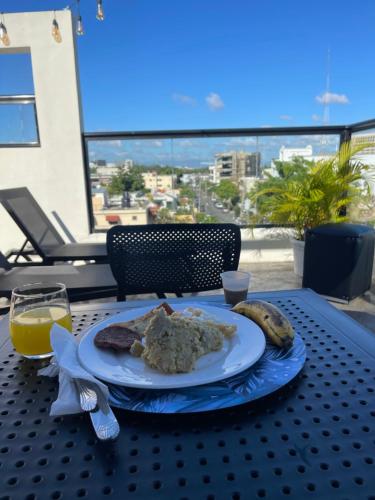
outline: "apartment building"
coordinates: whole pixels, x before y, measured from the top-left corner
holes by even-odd
[[[214,168],[210,167],[211,176],[217,184],[221,180],[227,179],[238,182],[243,178],[254,177],[260,177],[260,153],[258,152],[253,153],[230,151],[231,152],[220,153],[215,155],[215,164]]]
[[[174,175],[161,175],[154,171],[150,172],[142,173],[143,181],[144,179],[145,188],[154,191],[165,191],[173,189],[174,181]]]

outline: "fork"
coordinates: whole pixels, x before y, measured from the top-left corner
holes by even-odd
[[[89,387],[86,381],[79,379],[74,379],[74,381],[78,390],[80,399],[80,405],[83,411],[93,411],[97,406],[98,401],[97,399],[97,395],[96,391]]]
[[[120,429],[118,422],[109,405],[105,397],[100,390],[98,392],[93,388],[94,384],[81,379],[75,379],[75,382],[80,394],[80,400],[82,409],[84,409],[82,405],[82,399],[86,398],[86,395],[91,394],[89,395],[95,394],[95,405],[92,407],[94,399],[90,395],[90,402],[91,410],[84,410],[88,411],[94,429],[97,436],[100,440],[105,440],[114,439],[118,436]]]

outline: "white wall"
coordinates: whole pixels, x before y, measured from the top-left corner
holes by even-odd
[[[27,186],[49,217],[55,222],[50,211],[56,211],[76,239],[87,236],[89,231],[88,215],[87,211],[81,136],[82,127],[79,88],[72,19],[70,11],[57,11],[56,15],[62,36],[62,43],[56,43],[51,34],[53,12],[41,12],[5,14],[5,22],[11,42],[10,47],[6,48],[0,43],[0,75],[1,73],[1,52],[21,52],[28,48],[31,54],[33,76],[41,147],[29,148],[8,148],[0,147],[0,189]],[[0,207],[0,250],[5,251],[12,247],[19,246],[24,238],[6,212]]]

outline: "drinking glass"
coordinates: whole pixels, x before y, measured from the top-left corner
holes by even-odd
[[[239,302],[246,300],[251,276],[250,273],[239,271],[229,271],[221,273],[224,292],[225,300],[227,304],[235,305]]]
[[[10,311],[10,336],[14,347],[17,352],[26,358],[33,359],[40,359],[52,356],[53,353],[50,341],[50,331],[53,324],[57,323],[72,332],[72,322],[70,308],[66,288],[64,284],[35,283],[16,288],[12,291]]]

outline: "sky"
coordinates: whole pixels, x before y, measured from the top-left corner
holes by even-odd
[[[312,125],[323,123],[324,103],[329,103],[329,124],[343,124],[375,118],[375,67],[373,63],[375,39],[375,2],[371,0],[309,0],[264,0],[260,1],[246,0],[103,0],[105,19],[102,23],[95,19],[96,0],[81,0],[80,7],[86,34],[77,38],[78,56],[85,131],[189,129]],[[69,1],[56,0],[0,0],[0,11],[61,10]],[[6,85],[28,81],[16,71],[7,70]],[[327,56],[330,51],[330,89],[326,93]],[[0,93],[4,91],[4,73],[0,67]]]

